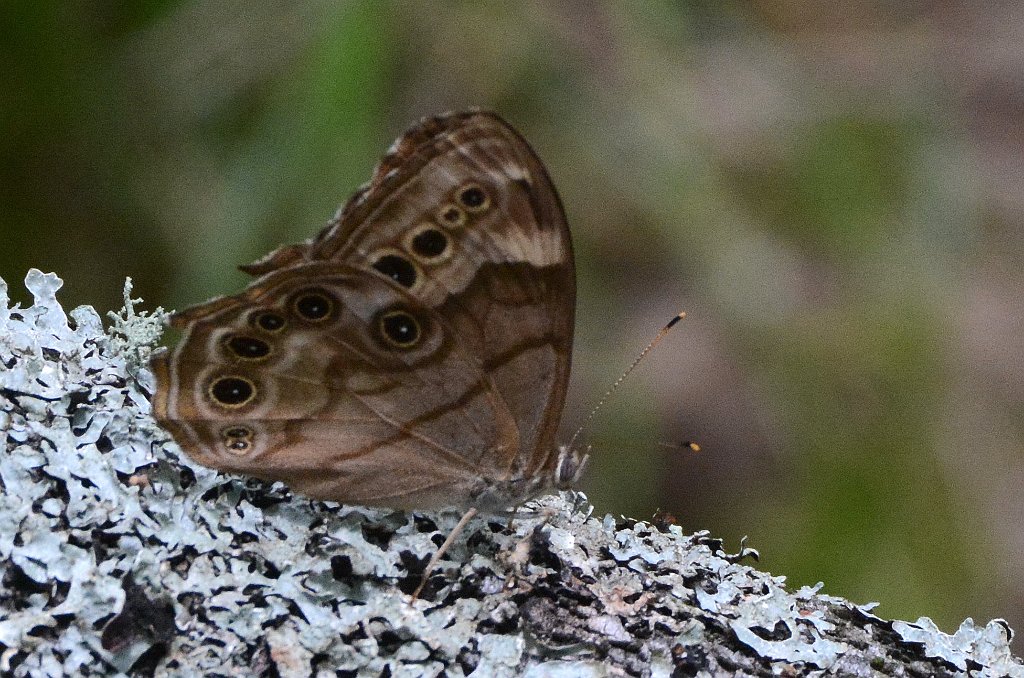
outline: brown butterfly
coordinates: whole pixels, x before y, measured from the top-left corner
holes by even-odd
[[[151,360],[158,384],[153,404],[155,417],[193,459],[212,468],[282,481],[307,496],[353,504],[409,509],[468,508],[460,527],[478,511],[497,512],[579,479],[586,459],[555,442],[569,374],[574,323],[575,273],[570,236],[562,206],[546,170],[526,140],[494,113],[471,111],[425,119],[401,136],[381,161],[368,184],[360,188],[320,234],[305,243],[282,247],[243,270],[259,277],[240,294],[216,299],[173,315],[170,324],[185,331],[181,343]]]

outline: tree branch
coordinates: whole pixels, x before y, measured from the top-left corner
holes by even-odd
[[[421,600],[410,601],[425,564],[458,515],[404,514],[306,500],[281,486],[219,474],[192,463],[153,422],[148,409],[153,377],[144,366],[163,314],[136,314],[126,286],[126,307],[107,332],[93,309],[81,306],[67,318],[55,298],[60,279],[32,270],[25,280],[36,301],[28,309],[9,309],[5,283],[0,281],[0,423],[5,440],[0,460],[0,674],[16,676],[77,675],[275,676],[338,675],[594,675],[679,676],[703,674],[769,675],[807,673],[866,675],[1024,675],[1024,667],[1009,651],[1010,629],[1000,619],[978,628],[968,619],[954,636],[943,635],[926,617],[913,624],[883,621],[863,606],[819,593],[820,586],[788,591],[783,580],[738,562],[751,551],[732,556],[705,533],[685,535],[674,525],[592,516],[583,498],[546,497],[508,530],[504,520],[474,520],[431,578]]]

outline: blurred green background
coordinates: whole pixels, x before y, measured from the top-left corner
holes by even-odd
[[[20,284],[29,266],[62,275],[66,307],[89,303],[104,311],[119,307],[125,275],[150,305],[178,308],[242,288],[247,278],[234,269],[278,245],[312,236],[361,182],[396,135],[421,116],[476,105],[498,110],[531,140],[559,186],[573,229],[580,280],[574,378],[565,417],[566,439],[605,389],[661,325],[681,308],[690,313],[602,412],[585,437],[595,450],[586,488],[598,511],[649,517],[658,508],[674,513],[685,530],[708,529],[734,549],[743,535],[763,553],[762,567],[800,584],[824,581],[826,593],[882,602],[881,616],[911,619],[927,614],[951,632],[963,617],[1005,617],[1024,630],[1024,273],[1024,66],[1024,7],[1016,3],[618,2],[163,2],[134,3],[4,3],[0,16],[4,61],[0,84],[0,272],[15,299],[28,300]],[[679,446],[692,438],[704,447],[696,454]]]

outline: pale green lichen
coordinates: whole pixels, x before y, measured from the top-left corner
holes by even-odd
[[[1024,668],[1010,652],[1008,641],[1011,633],[1006,623],[1001,620],[994,620],[979,628],[971,618],[966,619],[953,635],[944,634],[929,617],[922,617],[915,623],[893,621],[893,628],[906,642],[923,644],[926,656],[940,658],[964,672],[971,670],[971,675],[980,678],[1007,676],[1024,676]]]
[[[133,287],[131,278],[126,278],[123,290],[123,308],[118,312],[107,312],[112,323],[106,334],[114,352],[125,356],[128,369],[134,373],[139,367],[147,364],[153,348],[163,333],[167,315],[161,306],[150,312],[144,311],[136,312],[135,307],[143,303],[142,299],[133,299],[131,295]]]
[[[1009,631],[998,621],[979,629],[967,623],[953,636],[944,636],[922,619],[915,625],[885,622],[863,607],[807,587],[790,593],[783,580],[740,564],[707,535],[623,519],[591,517],[585,502],[546,496],[534,516],[519,518],[508,532],[504,520],[477,520],[456,543],[419,601],[409,600],[422,568],[458,515],[412,515],[309,501],[275,485],[220,474],[192,463],[154,424],[148,408],[152,377],[144,366],[163,312],[136,312],[129,285],[111,339],[94,311],[83,306],[66,317],[56,299],[60,278],[32,270],[25,280],[36,301],[28,309],[9,308],[5,283],[0,280],[0,425],[5,440],[0,459],[0,673],[13,676],[172,675],[374,675],[581,676],[716,673],[763,675],[794,667],[808,673],[867,675],[911,664],[920,675],[967,669],[979,675],[1020,675],[1021,663],[1009,652]],[[888,647],[896,630],[906,642]]]

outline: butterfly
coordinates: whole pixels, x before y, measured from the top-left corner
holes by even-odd
[[[548,491],[572,486],[582,474],[586,456],[555,442],[570,370],[576,287],[571,238],[562,204],[543,164],[522,136],[495,113],[476,110],[423,119],[391,146],[372,174],[319,234],[305,242],[280,248],[242,270],[257,277],[241,294],[216,299],[171,315],[170,324],[184,332],[176,348],[156,354],[151,362],[157,385],[153,403],[154,416],[193,460],[215,469],[281,481],[306,496],[345,503],[404,509],[463,508],[466,512],[457,531],[477,512],[500,512]]]

